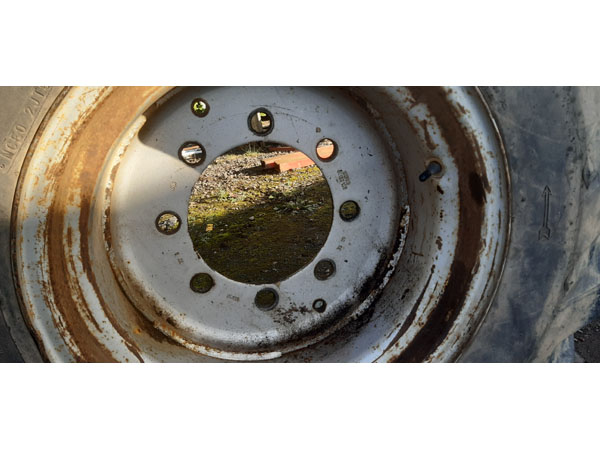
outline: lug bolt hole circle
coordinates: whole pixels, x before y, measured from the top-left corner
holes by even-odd
[[[357,202],[350,200],[351,201],[346,201],[340,206],[339,210],[339,214],[342,220],[349,222],[354,220],[358,216],[360,212],[360,208]]]
[[[171,235],[176,233],[181,227],[181,220],[179,216],[175,213],[170,211],[165,211],[158,216],[155,222],[155,225],[158,231],[166,235]]]
[[[324,299],[316,299],[313,303],[313,308],[316,312],[323,313],[325,310],[327,305]]]
[[[191,278],[190,282],[190,286],[191,290],[197,293],[207,293],[215,284],[213,279],[210,274],[204,273],[197,273]]]
[[[183,161],[188,165],[193,167],[202,164],[205,160],[206,156],[206,152],[202,145],[197,142],[186,142],[180,147],[178,152],[179,158]]]
[[[323,259],[318,262],[315,266],[314,271],[314,276],[319,280],[326,280],[332,277],[336,270],[335,264],[332,260],[328,259]]]
[[[322,161],[327,162],[332,161],[337,156],[338,150],[338,145],[332,139],[324,138],[317,143],[316,150],[317,157]]]
[[[279,298],[278,293],[274,289],[270,288],[265,288],[258,291],[255,297],[255,304],[257,308],[261,310],[266,311],[273,309],[277,305]]]
[[[192,112],[195,116],[200,117],[205,117],[209,112],[210,108],[207,102],[201,98],[197,98],[192,101],[191,106]]]
[[[261,136],[265,136],[272,132],[274,125],[274,119],[271,113],[267,110],[263,108],[259,108],[250,113],[248,117],[248,126],[251,131],[256,135]]]

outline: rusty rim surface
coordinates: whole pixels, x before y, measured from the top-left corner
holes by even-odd
[[[314,361],[431,361],[456,359],[485,315],[500,275],[508,233],[508,184],[503,150],[493,123],[476,89],[398,88],[349,89],[285,88],[121,88],[75,88],[68,91],[39,135],[22,176],[14,213],[15,263],[25,314],[43,352],[51,361],[202,361],[235,360]],[[327,242],[313,262],[283,282],[261,287],[277,291],[278,305],[267,311],[253,307],[257,286],[240,284],[211,271],[194,253],[185,222],[173,236],[159,235],[154,219],[163,211],[173,211],[185,218],[190,190],[203,168],[223,152],[257,138],[247,126],[248,112],[265,107],[275,119],[268,137],[313,155],[318,140],[331,137],[340,147],[333,162],[317,162],[331,188],[335,206],[352,199],[360,204],[361,215],[350,223],[335,219]],[[207,156],[201,164],[189,167],[177,154],[184,141],[201,141]],[[189,277],[198,272],[210,272],[216,285],[201,298],[189,288]],[[335,261],[336,275],[326,280],[314,279],[314,265],[323,258]],[[445,168],[441,174],[422,183],[417,178],[433,159]],[[210,105],[209,113],[200,118],[191,112],[190,103],[200,97]],[[316,298],[327,298],[325,314],[311,308]]]

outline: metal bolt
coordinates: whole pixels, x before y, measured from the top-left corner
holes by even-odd
[[[318,299],[314,301],[312,306],[314,310],[320,313],[324,312],[326,308],[326,302],[322,299]]]
[[[442,170],[442,166],[437,162],[436,161],[432,161],[427,167],[424,172],[419,175],[419,179],[422,183],[428,179],[433,175],[439,174]]]
[[[194,99],[191,105],[192,112],[198,117],[205,117],[208,113],[210,108],[207,102],[200,98]]]
[[[194,292],[199,293],[207,293],[214,285],[214,280],[209,274],[205,273],[198,273],[193,276],[190,281],[190,287]]]
[[[340,206],[339,213],[341,218],[345,221],[351,221],[355,219],[359,215],[360,209],[359,205],[354,201],[346,201]]]
[[[335,272],[335,263],[331,260],[327,259],[323,259],[316,264],[314,270],[314,276],[319,280],[325,280],[331,277]]]
[[[256,293],[255,300],[255,305],[261,310],[265,311],[270,310],[274,308],[278,302],[279,297],[277,292],[273,289],[269,288],[265,288]]]

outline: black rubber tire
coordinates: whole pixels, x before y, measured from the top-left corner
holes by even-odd
[[[600,162],[598,122],[600,115],[600,88],[544,87],[503,87],[481,89],[496,120],[507,152],[511,182],[511,237],[503,275],[496,296],[478,333],[460,360],[465,361],[521,362],[528,361],[572,361],[575,356],[572,335],[592,317],[598,298],[600,255],[599,241],[600,231]]]
[[[495,298],[483,323],[460,359],[465,362],[483,362],[568,361],[574,358],[572,335],[591,318],[597,303],[600,278],[600,178],[598,174],[600,167],[600,88],[556,88],[505,87],[481,89],[498,126],[509,158],[511,185],[511,237],[503,275]],[[21,314],[12,274],[10,242],[10,220],[15,186],[24,157],[44,116],[61,92],[61,88],[0,88],[0,211],[0,361],[42,361],[41,356]]]
[[[34,362],[42,361],[42,357],[21,313],[13,273],[10,237],[11,215],[16,185],[25,156],[36,133],[48,111],[63,89],[59,87],[0,87],[0,313],[0,361],[5,362],[29,361]]]

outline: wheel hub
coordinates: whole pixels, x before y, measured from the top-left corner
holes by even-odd
[[[119,165],[110,200],[113,268],[121,273],[129,297],[146,317],[183,344],[203,353],[238,359],[273,357],[322,338],[336,329],[366,299],[356,294],[381,261],[387,261],[398,227],[399,213],[403,205],[396,190],[390,188],[396,178],[385,149],[386,145],[372,128],[368,115],[342,95],[334,95],[326,89],[304,88],[212,88],[187,90],[173,97],[151,116],[115,164]],[[270,117],[268,139],[296,148],[315,159],[330,187],[335,211],[346,201],[360,202],[361,212],[355,220],[347,221],[336,213],[327,241],[313,262],[288,278],[276,284],[257,286],[233,281],[216,272],[195,254],[185,223],[175,235],[158,234],[154,227],[154,218],[164,211],[173,211],[186,218],[190,193],[202,170],[225,151],[256,140],[257,134],[249,123],[257,114],[257,105]],[[201,164],[190,166],[176,156],[183,142],[199,142],[208,155]],[[338,154],[332,161],[322,162],[316,156],[317,143],[324,138],[332,139],[337,144]],[[216,282],[211,290],[201,296],[190,289],[190,279],[199,273],[209,274]],[[278,296],[277,308],[256,308],[255,296],[266,288]],[[190,113],[190,98],[202,98],[210,107],[210,113],[201,119]],[[324,299],[328,306],[322,313],[312,310],[315,299]],[[319,277],[323,265],[331,266],[327,275]]]

